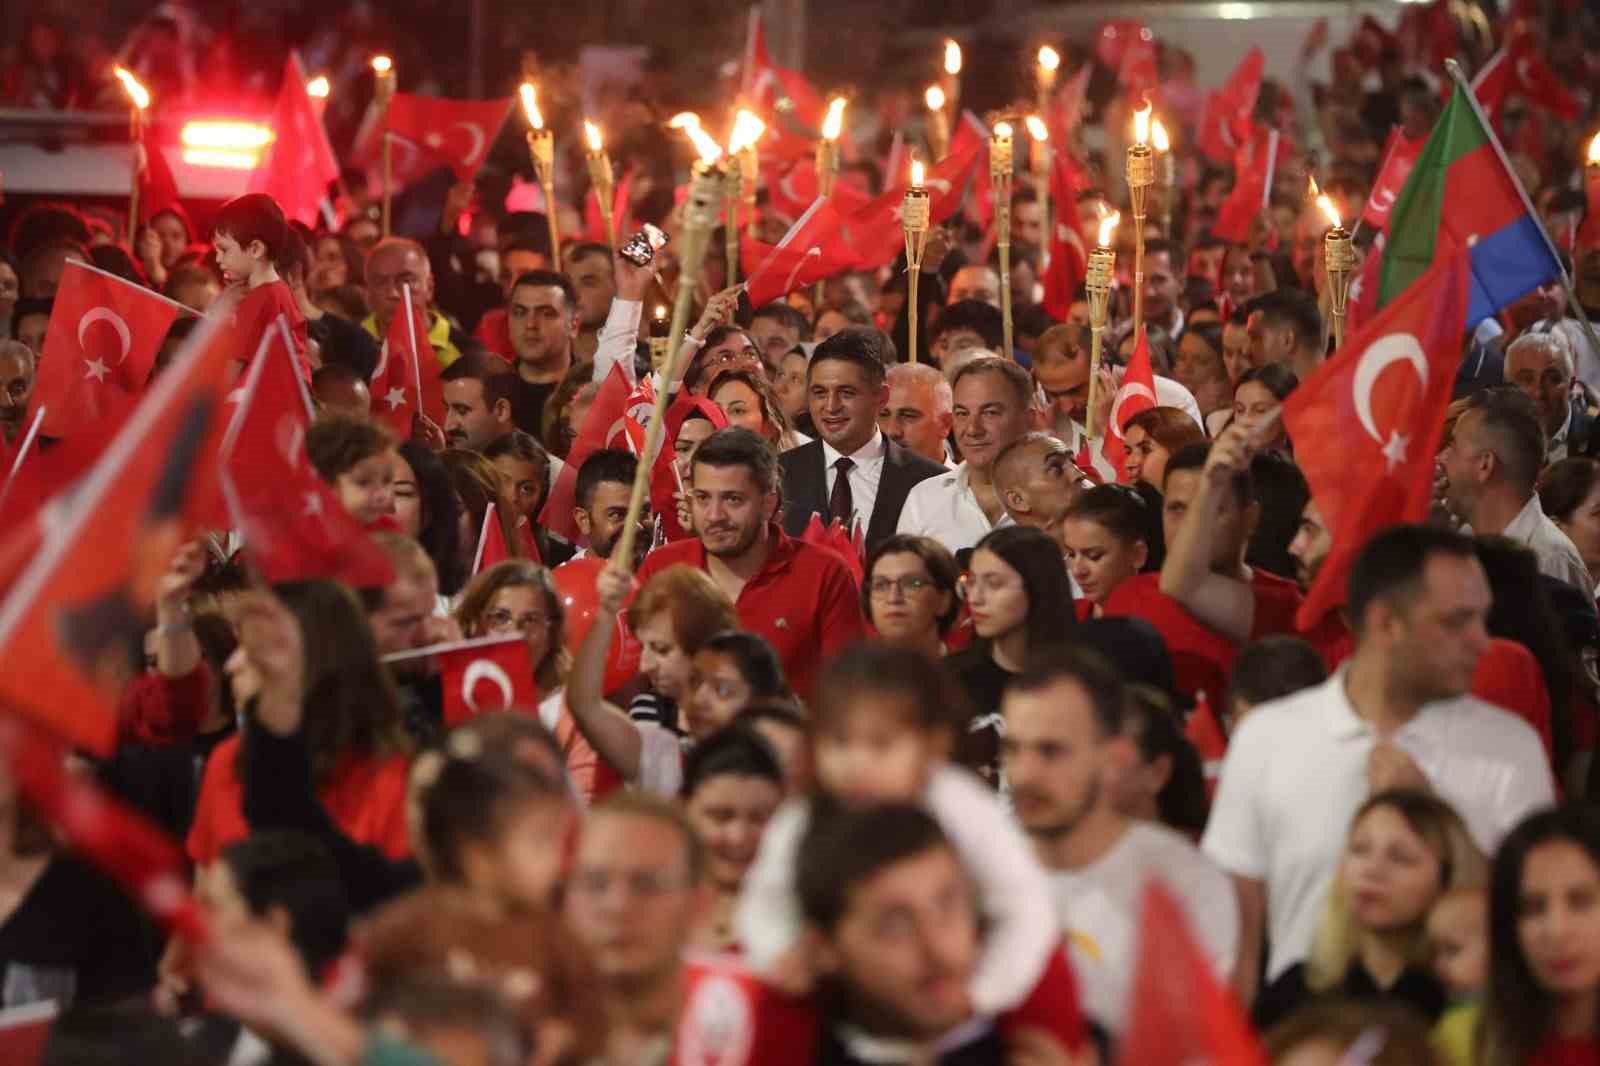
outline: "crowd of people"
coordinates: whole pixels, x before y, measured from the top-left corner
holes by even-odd
[[[180,841],[206,934],[176,936],[103,860],[57,833],[14,768],[0,770],[0,1055],[41,1002],[57,1010],[41,1063],[259,1064],[841,1063],[1046,1066],[1121,1061],[1576,1066],[1600,1061],[1600,696],[1600,344],[1583,316],[1600,313],[1600,243],[1585,237],[1581,128],[1513,99],[1507,150],[1572,280],[1534,286],[1466,332],[1435,468],[1432,514],[1344,544],[1295,458],[1307,449],[1282,414],[1337,356],[1322,214],[1303,194],[1309,169],[1353,219],[1367,198],[1390,126],[1425,140],[1447,88],[1410,21],[1334,47],[1329,85],[1262,84],[1256,115],[1294,135],[1247,240],[1212,233],[1234,177],[1193,149],[1202,119],[1176,83],[1166,90],[1180,165],[1143,245],[1142,278],[1122,254],[1100,368],[1083,286],[1059,316],[1044,307],[1054,220],[1032,186],[1014,191],[1006,274],[977,192],[933,235],[914,291],[904,264],[846,271],[757,307],[729,272],[719,229],[702,264],[683,264],[684,214],[663,182],[683,161],[655,129],[627,213],[673,238],[644,265],[585,235],[581,196],[553,205],[567,239],[553,247],[547,218],[458,183],[424,232],[384,233],[372,184],[347,186],[337,226],[307,227],[259,192],[222,204],[200,228],[176,202],[143,219],[130,246],[104,208],[42,201],[15,215],[0,263],[0,438],[19,469],[73,438],[31,440],[41,367],[59,357],[58,291],[73,260],[162,294],[186,309],[163,339],[153,378],[189,365],[207,319],[232,320],[246,374],[266,323],[281,320],[315,412],[302,446],[316,476],[386,563],[385,582],[262,581],[249,534],[206,528],[153,564],[154,604],[119,706],[112,750],[72,756],[73,769]],[[526,645],[525,705],[462,716],[438,648]],[[414,299],[442,402],[395,433],[378,383]],[[1600,61],[1600,23],[1565,4],[1521,4],[1514,16],[1554,69],[1579,77]],[[1077,147],[1093,184],[1054,212],[1097,220],[1123,199],[1110,150],[1127,103],[1113,90]],[[1153,401],[1123,423],[1121,469],[1096,461],[1128,361],[1149,354]],[[662,411],[659,464],[608,405],[616,381]],[[887,189],[875,129],[860,129],[839,179],[870,197]],[[652,350],[649,322],[689,275],[692,305],[678,351]],[[1264,1050],[1184,1028],[1195,1004],[1251,1020]],[[1307,594],[1339,552],[1349,570],[1337,608],[1307,622]],[[791,223],[761,189],[756,226],[775,241]]]

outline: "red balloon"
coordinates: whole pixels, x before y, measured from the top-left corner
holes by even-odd
[[[599,608],[595,586],[596,575],[607,565],[607,560],[588,556],[557,566],[552,572],[564,613],[564,646],[574,656],[597,616]],[[638,673],[641,645],[628,626],[624,613],[619,615],[607,660],[604,688],[607,693],[615,692],[632,680]]]

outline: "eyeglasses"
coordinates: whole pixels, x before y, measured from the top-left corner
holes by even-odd
[[[932,580],[917,576],[906,576],[894,579],[886,578],[875,578],[868,584],[869,594],[875,598],[888,598],[893,590],[897,590],[902,598],[908,598],[933,586]]]
[[[530,629],[549,625],[551,620],[547,615],[537,612],[530,612],[518,615],[502,609],[495,609],[485,612],[483,619],[488,628],[497,631],[515,630],[521,632],[526,632]]]
[[[613,885],[619,884],[625,887],[628,896],[644,899],[652,899],[688,887],[689,879],[683,875],[654,871],[641,871],[621,872],[598,869],[579,870],[569,884],[569,891],[588,897],[603,897],[609,893]]]
[[[728,365],[742,362],[754,365],[761,365],[761,356],[753,347],[737,350],[723,350],[710,353],[706,358],[706,362],[713,365]]]

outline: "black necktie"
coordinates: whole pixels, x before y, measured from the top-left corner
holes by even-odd
[[[854,464],[849,457],[840,457],[834,464],[836,479],[829,498],[830,517],[839,521],[848,529],[850,525],[854,508],[853,497],[848,475]]]

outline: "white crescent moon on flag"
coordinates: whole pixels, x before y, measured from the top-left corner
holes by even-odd
[[[87,328],[95,322],[103,321],[109,324],[116,331],[121,347],[121,353],[117,363],[124,363],[131,349],[132,340],[131,332],[125,320],[119,315],[107,307],[101,306],[87,311],[80,319],[77,330],[77,336],[80,348],[87,348],[84,339]]]
[[[1522,86],[1526,87],[1532,85],[1533,79],[1529,71],[1530,57],[1525,56],[1518,60],[1515,68],[1517,77]]]
[[[490,659],[477,659],[469,664],[463,675],[461,695],[464,703],[475,713],[483,713],[473,696],[474,688],[479,681],[486,680],[494,684],[500,691],[502,698],[501,709],[509,708],[515,703],[515,688],[509,676],[499,664]]]
[[[388,343],[386,339],[380,347],[380,358],[377,365],[368,381],[378,381],[383,378],[387,368],[388,356]]]
[[[454,124],[453,128],[464,129],[472,139],[472,147],[464,160],[469,164],[476,164],[485,147],[485,136],[480,126],[475,123],[461,121]]]
[[[929,178],[925,180],[925,187],[929,189],[937,191],[942,195],[948,195],[951,191],[952,185],[949,180],[941,178]]]
[[[1123,405],[1127,400],[1135,396],[1145,396],[1154,407],[1159,405],[1155,396],[1150,388],[1140,383],[1129,383],[1124,385],[1118,390],[1109,419],[1111,432],[1119,439],[1123,437],[1120,412]]]
[[[807,250],[798,261],[786,280],[783,291],[786,295],[794,290],[797,277],[812,257],[820,259],[822,254],[819,248],[814,247]]]
[[[1384,442],[1374,422],[1371,405],[1372,390],[1378,377],[1386,367],[1395,362],[1408,361],[1414,368],[1422,385],[1426,387],[1428,380],[1428,363],[1417,339],[1409,333],[1395,333],[1379,338],[1362,353],[1353,376],[1352,393],[1357,416],[1364,430],[1377,442]]]

